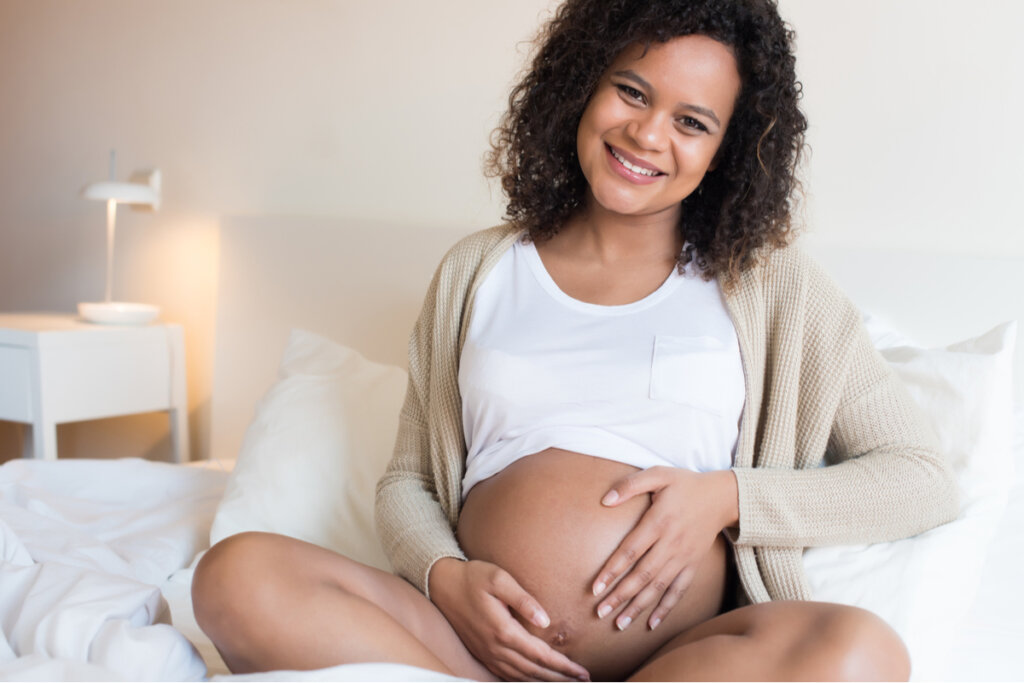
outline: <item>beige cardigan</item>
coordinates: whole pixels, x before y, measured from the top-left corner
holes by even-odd
[[[811,598],[802,563],[803,547],[888,541],[910,536],[954,519],[958,513],[957,489],[948,465],[938,453],[936,439],[898,378],[871,345],[857,310],[817,264],[795,246],[776,250],[763,265],[748,270],[725,301],[738,335],[746,392],[733,471],[738,480],[739,526],[726,532],[732,542],[745,602]],[[465,558],[453,533],[459,514],[466,453],[457,380],[459,360],[478,285],[522,231],[505,224],[465,237],[448,252],[432,279],[409,343],[409,382],[393,457],[377,487],[376,522],[383,547],[397,573],[427,594],[427,577],[432,564],[442,557]]]

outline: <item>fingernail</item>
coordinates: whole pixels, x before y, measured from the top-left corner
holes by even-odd
[[[650,627],[652,631],[661,623],[661,619],[656,617],[652,619],[650,623]]]
[[[547,615],[540,611],[536,611],[534,614],[533,620],[536,625],[542,628],[546,628],[550,625],[550,621]]]
[[[598,582],[593,588],[593,592],[594,596],[598,596],[603,593],[606,588],[606,584],[603,582]]]
[[[620,617],[616,624],[618,629],[621,631],[625,630],[631,623],[631,618],[627,616],[623,617]]]
[[[606,604],[599,607],[597,613],[598,617],[603,619],[606,616],[612,611],[612,607]]]
[[[615,490],[610,490],[606,495],[601,501],[603,505],[612,505],[618,500],[619,496]]]

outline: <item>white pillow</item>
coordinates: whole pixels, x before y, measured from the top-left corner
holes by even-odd
[[[402,368],[370,362],[357,352],[307,331],[293,329],[280,366],[279,379],[259,403],[211,528],[211,544],[243,531],[265,531],[287,535],[314,543],[375,567],[391,570],[378,541],[373,522],[375,487],[391,456],[408,377]]]
[[[955,521],[909,539],[868,545],[822,547],[805,550],[804,561],[815,599],[861,606],[883,617],[903,637],[911,654],[914,680],[939,679],[946,675],[957,627],[969,611],[979,587],[985,557],[1006,504],[1013,477],[1012,440],[1013,421],[1012,368],[1017,323],[1007,322],[980,336],[940,349],[923,349],[870,317],[865,321],[873,341],[927,415],[940,439],[941,449],[951,462],[961,492],[961,513]]]

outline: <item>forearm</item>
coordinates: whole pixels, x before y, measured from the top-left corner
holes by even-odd
[[[445,557],[464,558],[448,520],[436,499],[423,485],[422,481],[398,478],[394,473],[388,473],[381,481],[378,487],[375,514],[378,533],[384,551],[396,573],[405,578],[429,597],[428,572],[439,559]]]
[[[762,409],[771,419],[754,446],[755,454],[734,470],[738,485],[739,527],[726,533],[735,544],[790,548],[889,541],[914,535],[954,519],[958,513],[957,485],[929,422],[887,362],[876,352],[857,315],[851,314],[848,347],[835,349],[838,360],[832,364],[843,369],[833,382],[807,386],[808,403],[793,405],[782,396],[767,395]],[[832,394],[835,403],[822,397],[810,403],[810,398]],[[829,358],[828,352],[821,348],[814,357]],[[788,429],[773,426],[792,420]],[[799,412],[788,414],[779,411],[795,409]],[[821,468],[822,457],[829,465]]]
[[[801,547],[891,541],[917,534],[955,518],[958,512],[956,484],[940,456],[926,451],[915,451],[904,448],[898,453],[881,450],[832,466],[795,471],[778,469],[745,468],[736,470],[740,508],[739,529],[728,531],[729,538],[738,545]]]
[[[382,547],[394,571],[429,596],[427,576],[432,565],[441,557],[463,557],[449,519],[439,500],[429,460],[429,439],[414,388],[411,382],[400,419],[394,456],[377,485],[375,508],[375,520]]]

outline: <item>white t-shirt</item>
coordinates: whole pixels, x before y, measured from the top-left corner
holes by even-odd
[[[643,469],[663,464],[702,472],[732,467],[744,397],[744,382],[737,338],[716,281],[704,282],[692,260],[682,275],[676,269],[656,291],[634,303],[610,306],[581,302],[565,294],[548,274],[533,243],[517,240],[478,287],[469,329],[461,355],[458,380],[462,401],[463,428],[468,450],[462,497],[477,483],[497,473],[520,458],[554,447],[626,463]]]

